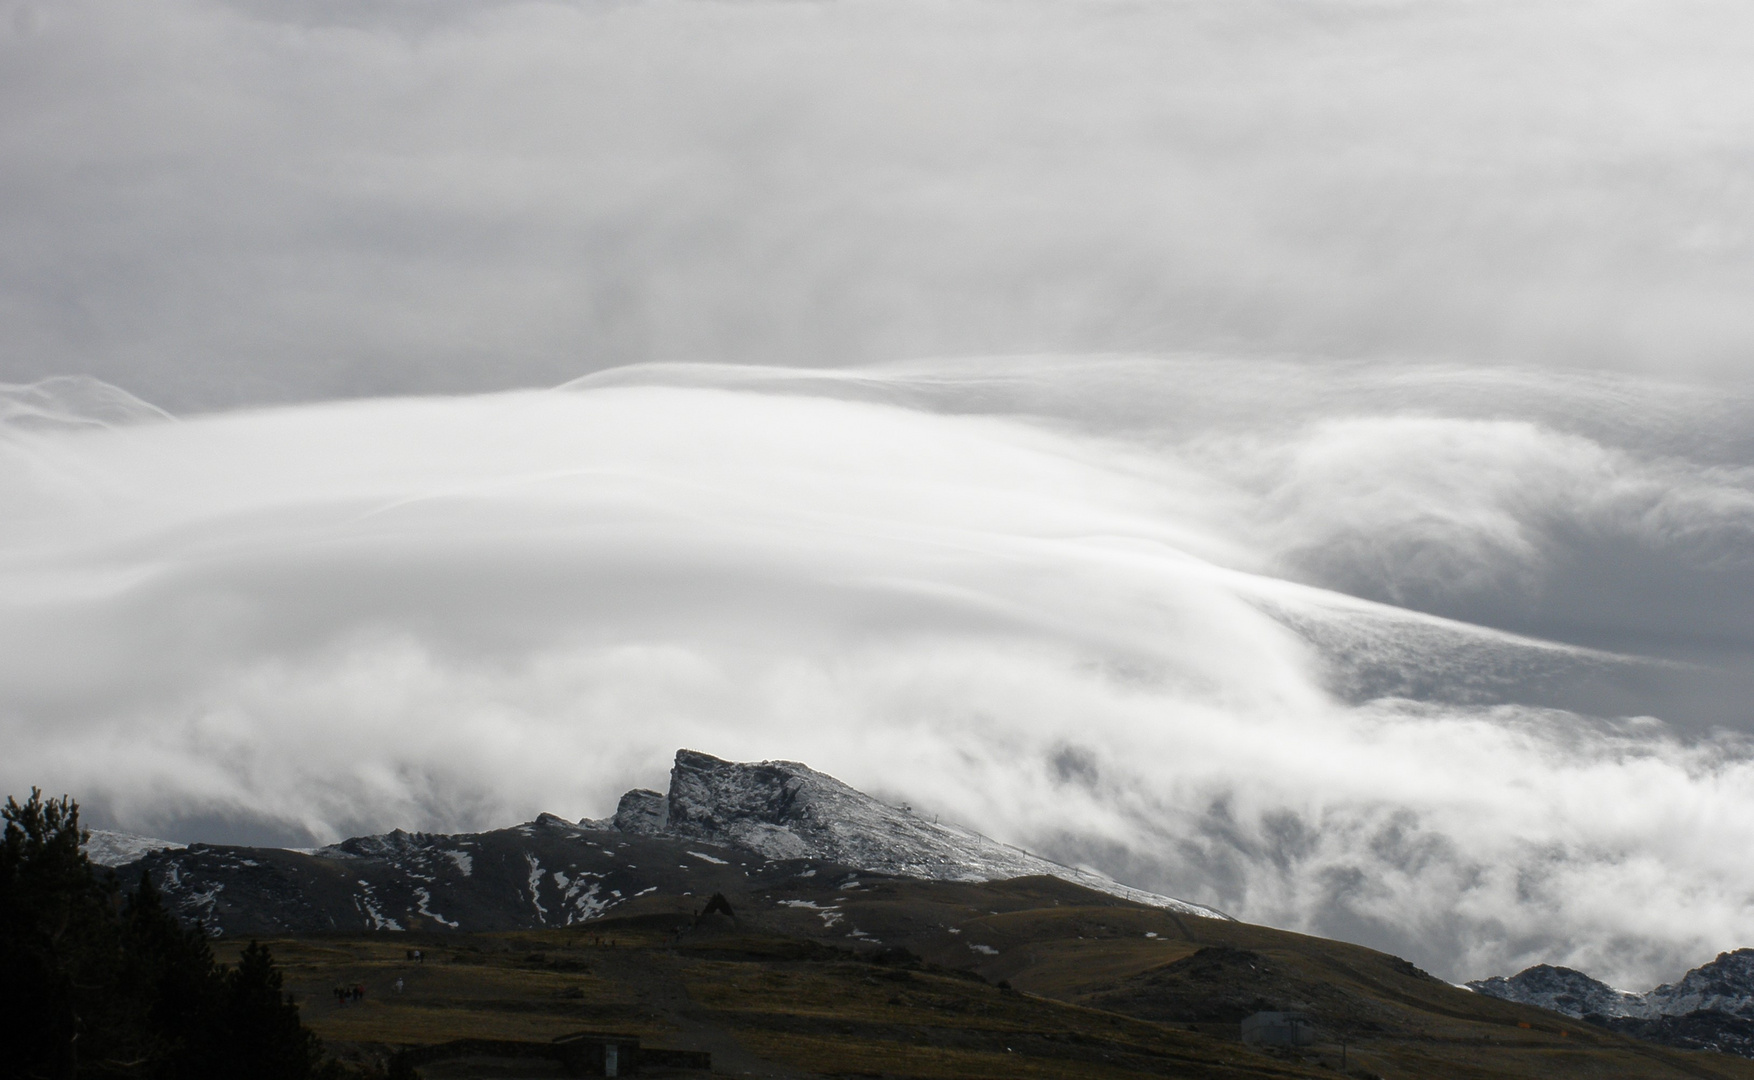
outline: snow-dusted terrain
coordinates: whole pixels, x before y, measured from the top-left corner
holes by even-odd
[[[180,849],[185,845],[156,838],[93,828],[89,833],[84,849],[91,862],[101,866],[116,867],[136,862],[150,852]]]
[[[975,882],[1041,875],[1057,877],[1136,902],[1198,916],[1228,918],[1214,909],[1122,885],[1100,874],[1059,864],[955,825],[930,821],[876,799],[828,775],[794,762],[736,763],[682,749],[676,755],[667,795],[639,788],[623,796],[614,818],[588,824],[634,834],[698,839],[743,848],[769,859],[822,859],[876,873],[925,879]]]
[[[166,850],[160,841],[143,841],[133,849],[114,843],[113,852],[137,851],[123,873],[147,869],[175,911],[220,933],[310,932],[337,929],[486,931],[574,925],[601,917],[634,898],[653,893],[693,897],[786,883],[831,898],[859,875],[971,883],[1026,877],[1058,878],[1114,897],[1194,916],[1228,918],[1212,909],[1128,887],[1096,874],[1060,865],[956,826],[938,824],[872,798],[822,773],[788,761],[741,765],[685,750],[677,753],[668,794],[636,789],[623,796],[613,818],[572,823],[546,813],[523,825],[476,834],[440,835],[394,831],[306,851],[202,845]]]
[[[1574,1017],[1590,1016],[1648,1018],[1683,1015],[1702,1010],[1720,1011],[1754,1021],[1754,948],[1720,954],[1715,960],[1690,971],[1680,980],[1639,994],[1614,989],[1574,969],[1539,965],[1509,977],[1498,977],[1467,983],[1472,990],[1491,996],[1546,1008]]]
[[[1677,1046],[1724,1051],[1754,1058],[1754,949],[1745,948],[1719,955],[1715,960],[1690,971],[1674,984],[1664,984],[1642,994],[1616,990],[1574,969],[1539,965],[1509,977],[1495,977],[1466,984],[1478,993],[1549,1009],[1569,1016],[1590,1019],[1626,1033]]]
[[[1645,996],[1615,989],[1574,969],[1544,965],[1532,967],[1510,977],[1496,977],[1467,983],[1476,992],[1506,1000],[1533,1005],[1575,1017],[1594,1015],[1609,1017],[1650,1015]]]

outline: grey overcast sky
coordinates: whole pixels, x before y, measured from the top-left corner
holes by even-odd
[[[1676,375],[1735,373],[1754,327],[1754,197],[1748,133],[1754,129],[1754,15],[1733,1],[1358,0],[591,2],[5,0],[0,40],[0,376],[19,383],[58,373],[96,375],[174,411],[270,401],[549,385],[607,366],[654,359],[826,365],[944,355],[1179,350],[1575,365]]]
[[[1048,854],[1262,921],[1384,946],[1454,979],[1564,962],[1641,990],[1754,936],[1754,413],[1754,79],[1754,13],[1739,3],[1438,0],[631,0],[608,2],[0,2],[0,742],[0,785],[74,792],[101,823],[175,838],[309,843],[387,827],[463,830],[549,811],[598,816],[625,786],[657,784],[673,749],[798,760]]]

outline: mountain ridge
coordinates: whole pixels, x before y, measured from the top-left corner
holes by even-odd
[[[353,929],[498,931],[563,926],[596,919],[637,897],[653,894],[693,896],[765,883],[878,876],[958,883],[1049,876],[1131,902],[1186,915],[1229,920],[1218,910],[1126,886],[1089,871],[1064,866],[957,826],[936,823],[875,799],[826,774],[794,762],[735,763],[686,749],[677,751],[667,794],[637,788],[623,795],[613,817],[570,822],[549,813],[510,828],[455,835],[396,830],[305,850],[194,844],[181,848],[156,847],[117,868],[125,874],[148,871],[172,910],[219,933],[303,933]]]
[[[1639,993],[1617,990],[1575,969],[1541,964],[1511,976],[1472,981],[1465,985],[1477,993],[1523,1004],[1538,1006],[1627,1034],[1681,1048],[1714,1050],[1754,1058],[1754,947],[1720,953],[1715,959],[1689,971],[1679,980]]]
[[[807,765],[791,761],[733,762],[683,748],[676,753],[668,794],[636,788],[623,795],[613,817],[579,824],[645,835],[698,839],[742,847],[772,859],[817,858],[894,876],[953,881],[982,881],[1042,875],[1056,877],[1132,901],[1204,917],[1230,918],[1216,909],[1118,883],[1100,873],[1061,864],[956,825],[927,820],[904,808],[891,806]]]

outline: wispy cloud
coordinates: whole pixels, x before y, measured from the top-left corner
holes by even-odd
[[[625,785],[655,783],[680,744],[734,757],[791,757],[1011,840],[1256,919],[1381,944],[1455,977],[1553,959],[1637,985],[1754,938],[1746,852],[1754,834],[1754,748],[1714,697],[1747,681],[1750,474],[1734,453],[1747,408],[1732,397],[1632,381],[1356,366],[1344,374],[1291,364],[1230,378],[1225,361],[1084,358],[878,367],[835,373],[701,366],[623,368],[551,391],[331,403],[109,426],[14,424],[0,438],[0,694],[1,782],[72,790],[112,821],[165,835],[213,828],[326,838],[369,827],[464,828],[548,810],[599,815]],[[1680,608],[1647,601],[1650,576],[1694,589],[1703,645],[1675,639]],[[1590,577],[1602,550],[1631,561]]]

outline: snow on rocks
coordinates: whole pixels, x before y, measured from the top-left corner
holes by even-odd
[[[135,862],[151,852],[183,849],[185,845],[152,837],[106,830],[91,829],[84,849],[91,862],[97,865],[108,867],[116,867]]]
[[[1592,1014],[1604,1016],[1647,1016],[1647,1008],[1643,995],[1617,990],[1574,969],[1543,964],[1532,967],[1510,977],[1495,977],[1468,983],[1468,988],[1484,995],[1536,1006],[1576,1017]]]
[[[308,850],[194,844],[182,849],[141,838],[137,846],[111,845],[117,859],[139,849],[122,874],[150,873],[177,914],[229,934],[326,932],[364,925],[383,930],[504,931],[587,922],[637,897],[707,895],[762,885],[797,889],[808,879],[824,899],[865,890],[885,876],[966,883],[1047,874],[1127,899],[1188,914],[1223,917],[1210,909],[1137,890],[883,803],[809,767],[790,762],[734,763],[683,749],[677,753],[668,794],[637,788],[622,797],[613,817],[574,823],[549,814],[509,828],[458,836],[396,830]],[[846,924],[839,905],[808,904],[827,928]]]
[[[734,763],[686,749],[677,751],[667,797],[641,788],[624,794],[612,823],[619,831],[709,841],[746,849],[771,860],[810,858],[836,862],[868,872],[923,879],[977,882],[1036,875],[1054,876],[1134,902],[1191,915],[1228,918],[1216,910],[1126,886],[1094,872],[1059,864],[953,824],[930,821],[871,797],[830,776],[795,762]]]
[[[1595,1016],[1643,1018],[1676,1017],[1702,1011],[1719,1012],[1754,1021],[1754,947],[1720,954],[1715,960],[1690,971],[1674,984],[1664,984],[1642,994],[1616,990],[1576,970],[1539,964],[1510,977],[1494,977],[1465,984],[1478,993],[1546,1008],[1574,1017]]]

